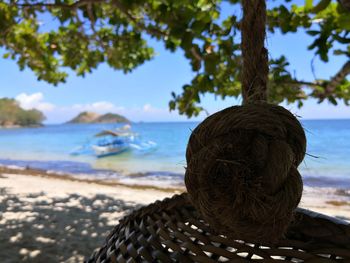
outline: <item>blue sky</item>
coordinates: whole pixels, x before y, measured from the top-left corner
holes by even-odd
[[[60,123],[66,121],[79,112],[85,110],[90,110],[102,113],[107,112],[116,112],[124,115],[134,121],[186,121],[187,117],[178,115],[176,111],[169,114],[168,107],[171,90],[180,93],[182,86],[190,81],[194,75],[190,68],[189,64],[180,50],[174,53],[165,50],[162,43],[150,39],[149,43],[155,48],[157,55],[153,60],[145,63],[127,75],[111,69],[106,65],[102,65],[91,74],[83,78],[77,77],[72,73],[65,84],[61,84],[56,87],[36,79],[35,75],[30,70],[20,71],[15,61],[0,59],[1,79],[0,87],[1,91],[0,97],[8,97],[17,98],[24,108],[37,108],[43,111],[47,117],[47,123]],[[301,31],[294,34],[282,35],[278,33],[273,35],[268,35],[266,42],[270,57],[274,58],[282,54],[286,55],[297,77],[304,80],[313,80],[311,61],[313,57],[313,52],[307,51],[307,46],[313,40]],[[294,105],[286,105],[288,109],[305,119],[332,118],[350,118],[350,108],[344,106],[342,102],[336,108],[326,102],[320,105],[314,100],[308,100],[303,108],[299,109]],[[345,61],[344,57],[331,56],[329,63],[325,64],[316,59],[314,63],[316,75],[325,78],[333,75],[342,65]],[[213,113],[228,106],[239,104],[239,100],[228,98],[224,101],[215,98],[211,95],[205,95],[201,104],[207,109],[209,113]],[[191,120],[202,120],[206,115],[202,115]]]

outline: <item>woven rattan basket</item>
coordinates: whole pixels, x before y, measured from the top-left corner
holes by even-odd
[[[148,206],[135,211],[121,221],[109,235],[104,245],[93,254],[89,262],[194,262],[250,262],[254,261],[267,262],[276,262],[280,261],[295,262],[350,262],[350,225],[346,222],[303,209],[297,209],[294,222],[290,225],[286,237],[280,241],[277,245],[271,246],[264,244],[255,244],[240,240],[229,240],[224,236],[213,233],[208,224],[204,222],[189,201],[186,193],[162,201],[158,201]]]

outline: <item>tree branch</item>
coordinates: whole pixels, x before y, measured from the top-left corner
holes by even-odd
[[[291,84],[302,85],[307,86],[313,88],[322,88],[325,90],[323,91],[318,90],[320,89],[315,89],[313,95],[314,93],[314,96],[320,99],[324,99],[332,94],[335,90],[338,85],[340,85],[343,80],[349,75],[350,75],[350,60],[344,64],[341,68],[330,80],[331,81],[313,82],[301,81],[297,80],[293,80],[288,82],[284,82],[284,84]]]
[[[194,47],[192,47],[191,50],[192,55],[194,56],[196,60],[201,61],[203,60],[203,57],[199,54],[198,53]]]
[[[312,87],[322,87],[324,86],[323,83],[317,82],[312,82],[297,80],[291,80],[293,81],[284,82],[284,84],[291,84],[302,85]]]
[[[128,11],[120,2],[116,0],[112,0],[113,5],[117,7],[126,17],[130,20],[139,28],[143,30],[151,35],[153,35],[159,38],[164,37],[169,35],[165,32],[156,28],[150,28],[148,27],[137,18],[135,17],[130,13]]]
[[[16,2],[11,4],[18,7],[24,7],[33,8],[37,7],[56,8],[60,8],[75,9],[85,5],[90,4],[96,3],[105,2],[105,0],[79,0],[79,1],[72,3],[74,4],[56,3],[16,3]]]
[[[326,85],[325,90],[325,95],[333,93],[336,88],[350,73],[350,60],[346,62],[339,71],[339,72],[334,75],[331,79],[329,83]]]

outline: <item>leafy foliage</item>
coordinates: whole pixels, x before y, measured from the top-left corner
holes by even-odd
[[[240,31],[240,17],[234,13],[224,18],[221,8],[222,0],[77,0],[36,1],[32,0],[0,1],[0,45],[8,51],[3,57],[16,60],[21,70],[28,67],[41,79],[56,85],[66,80],[67,75],[65,68],[73,69],[77,75],[83,76],[104,62],[115,69],[129,72],[154,56],[154,52],[145,39],[146,34],[164,43],[171,52],[181,48],[196,74],[190,84],[184,84],[182,94],[172,93],[172,99],[169,104],[171,110],[178,109],[180,113],[190,116],[197,115],[204,109],[200,105],[202,94],[211,93],[221,97],[238,97],[241,92],[240,74],[241,70]],[[305,4],[301,6],[290,4],[290,0],[281,0],[268,11],[268,30],[273,34],[277,29],[286,34],[303,28],[314,40],[308,48],[323,61],[328,62],[330,55],[342,56],[350,59],[350,9],[345,0],[334,1],[328,0],[305,0]],[[350,73],[350,62],[345,64],[332,79],[317,79],[311,82],[296,79],[291,73],[288,61],[283,56],[270,61],[269,101],[279,103],[285,100],[290,103],[297,101],[299,106],[309,97],[318,98],[320,102],[328,100],[336,105],[338,99],[343,99],[347,105],[350,99],[350,83],[346,76]],[[238,9],[239,0],[229,0],[232,10]],[[40,23],[41,19],[54,21],[50,28]]]
[[[22,126],[27,126],[40,125],[45,118],[45,116],[39,111],[35,109],[27,110],[22,109],[14,99],[2,98],[0,101],[0,126],[11,126],[15,125]]]

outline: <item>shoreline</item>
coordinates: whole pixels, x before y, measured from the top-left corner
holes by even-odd
[[[43,124],[36,124],[23,126],[21,125],[14,124],[12,125],[0,125],[0,129],[15,129],[30,128],[38,128],[46,126]]]
[[[107,162],[92,163],[88,160],[38,160],[22,158],[23,159],[12,159],[0,158],[0,171],[4,169],[8,169],[15,172],[19,172],[24,170],[29,174],[35,174],[50,175],[77,180],[83,180],[94,181],[103,184],[112,184],[129,186],[143,188],[165,189],[166,191],[181,190],[185,189],[184,180],[184,176],[185,170],[181,171],[173,167],[151,167],[146,160],[146,168],[141,160],[141,165],[135,160],[136,164],[135,169],[128,170],[128,166],[123,167],[123,163],[116,163],[112,166]],[[342,175],[338,171],[332,174],[323,171],[328,169],[321,166],[320,171],[312,170],[302,167],[298,170],[301,172],[304,186],[321,189],[328,191],[333,191],[336,195],[337,191],[341,194],[347,193],[350,197],[350,184],[348,171]]]
[[[94,249],[100,246],[108,234],[123,216],[140,207],[184,191],[186,189],[166,189],[147,185],[143,186],[124,185],[116,182],[82,178],[76,178],[70,175],[52,174],[41,170],[12,168],[0,166],[0,258],[5,262],[82,262],[90,256]],[[321,194],[313,188],[305,187],[300,207],[350,222],[350,195]]]
[[[50,172],[43,170],[31,168],[14,168],[6,166],[0,166],[0,174],[18,174],[48,178],[62,180],[85,183],[91,183],[104,186],[120,186],[133,189],[146,190],[154,190],[172,193],[182,193],[186,189],[183,187],[162,187],[149,185],[135,184],[128,184],[122,183],[117,180],[109,179],[97,179],[93,177],[89,178],[87,177],[83,178],[79,178],[76,176],[69,174],[65,174]]]
[[[0,165],[0,177],[2,174],[15,175],[32,176],[52,180],[58,180],[77,183],[80,184],[91,184],[103,187],[112,187],[116,188],[120,187],[131,190],[152,191],[156,191],[163,192],[167,194],[179,194],[185,192],[186,190],[185,186],[174,187],[160,186],[145,184],[131,184],[118,181],[118,179],[109,179],[103,178],[99,179],[95,177],[89,177],[87,176],[79,178],[73,174],[63,173],[38,169],[27,167],[18,167],[4,166]],[[348,190],[341,189],[337,189],[334,192],[334,188],[308,186],[304,184],[303,195],[299,206],[303,208],[325,209],[330,208],[327,206],[338,207],[344,207],[348,209],[344,210],[346,214],[349,212],[347,220],[350,221],[350,194]],[[131,174],[137,178],[138,174]],[[139,175],[143,177],[143,174]],[[343,211],[337,211],[341,213]]]

